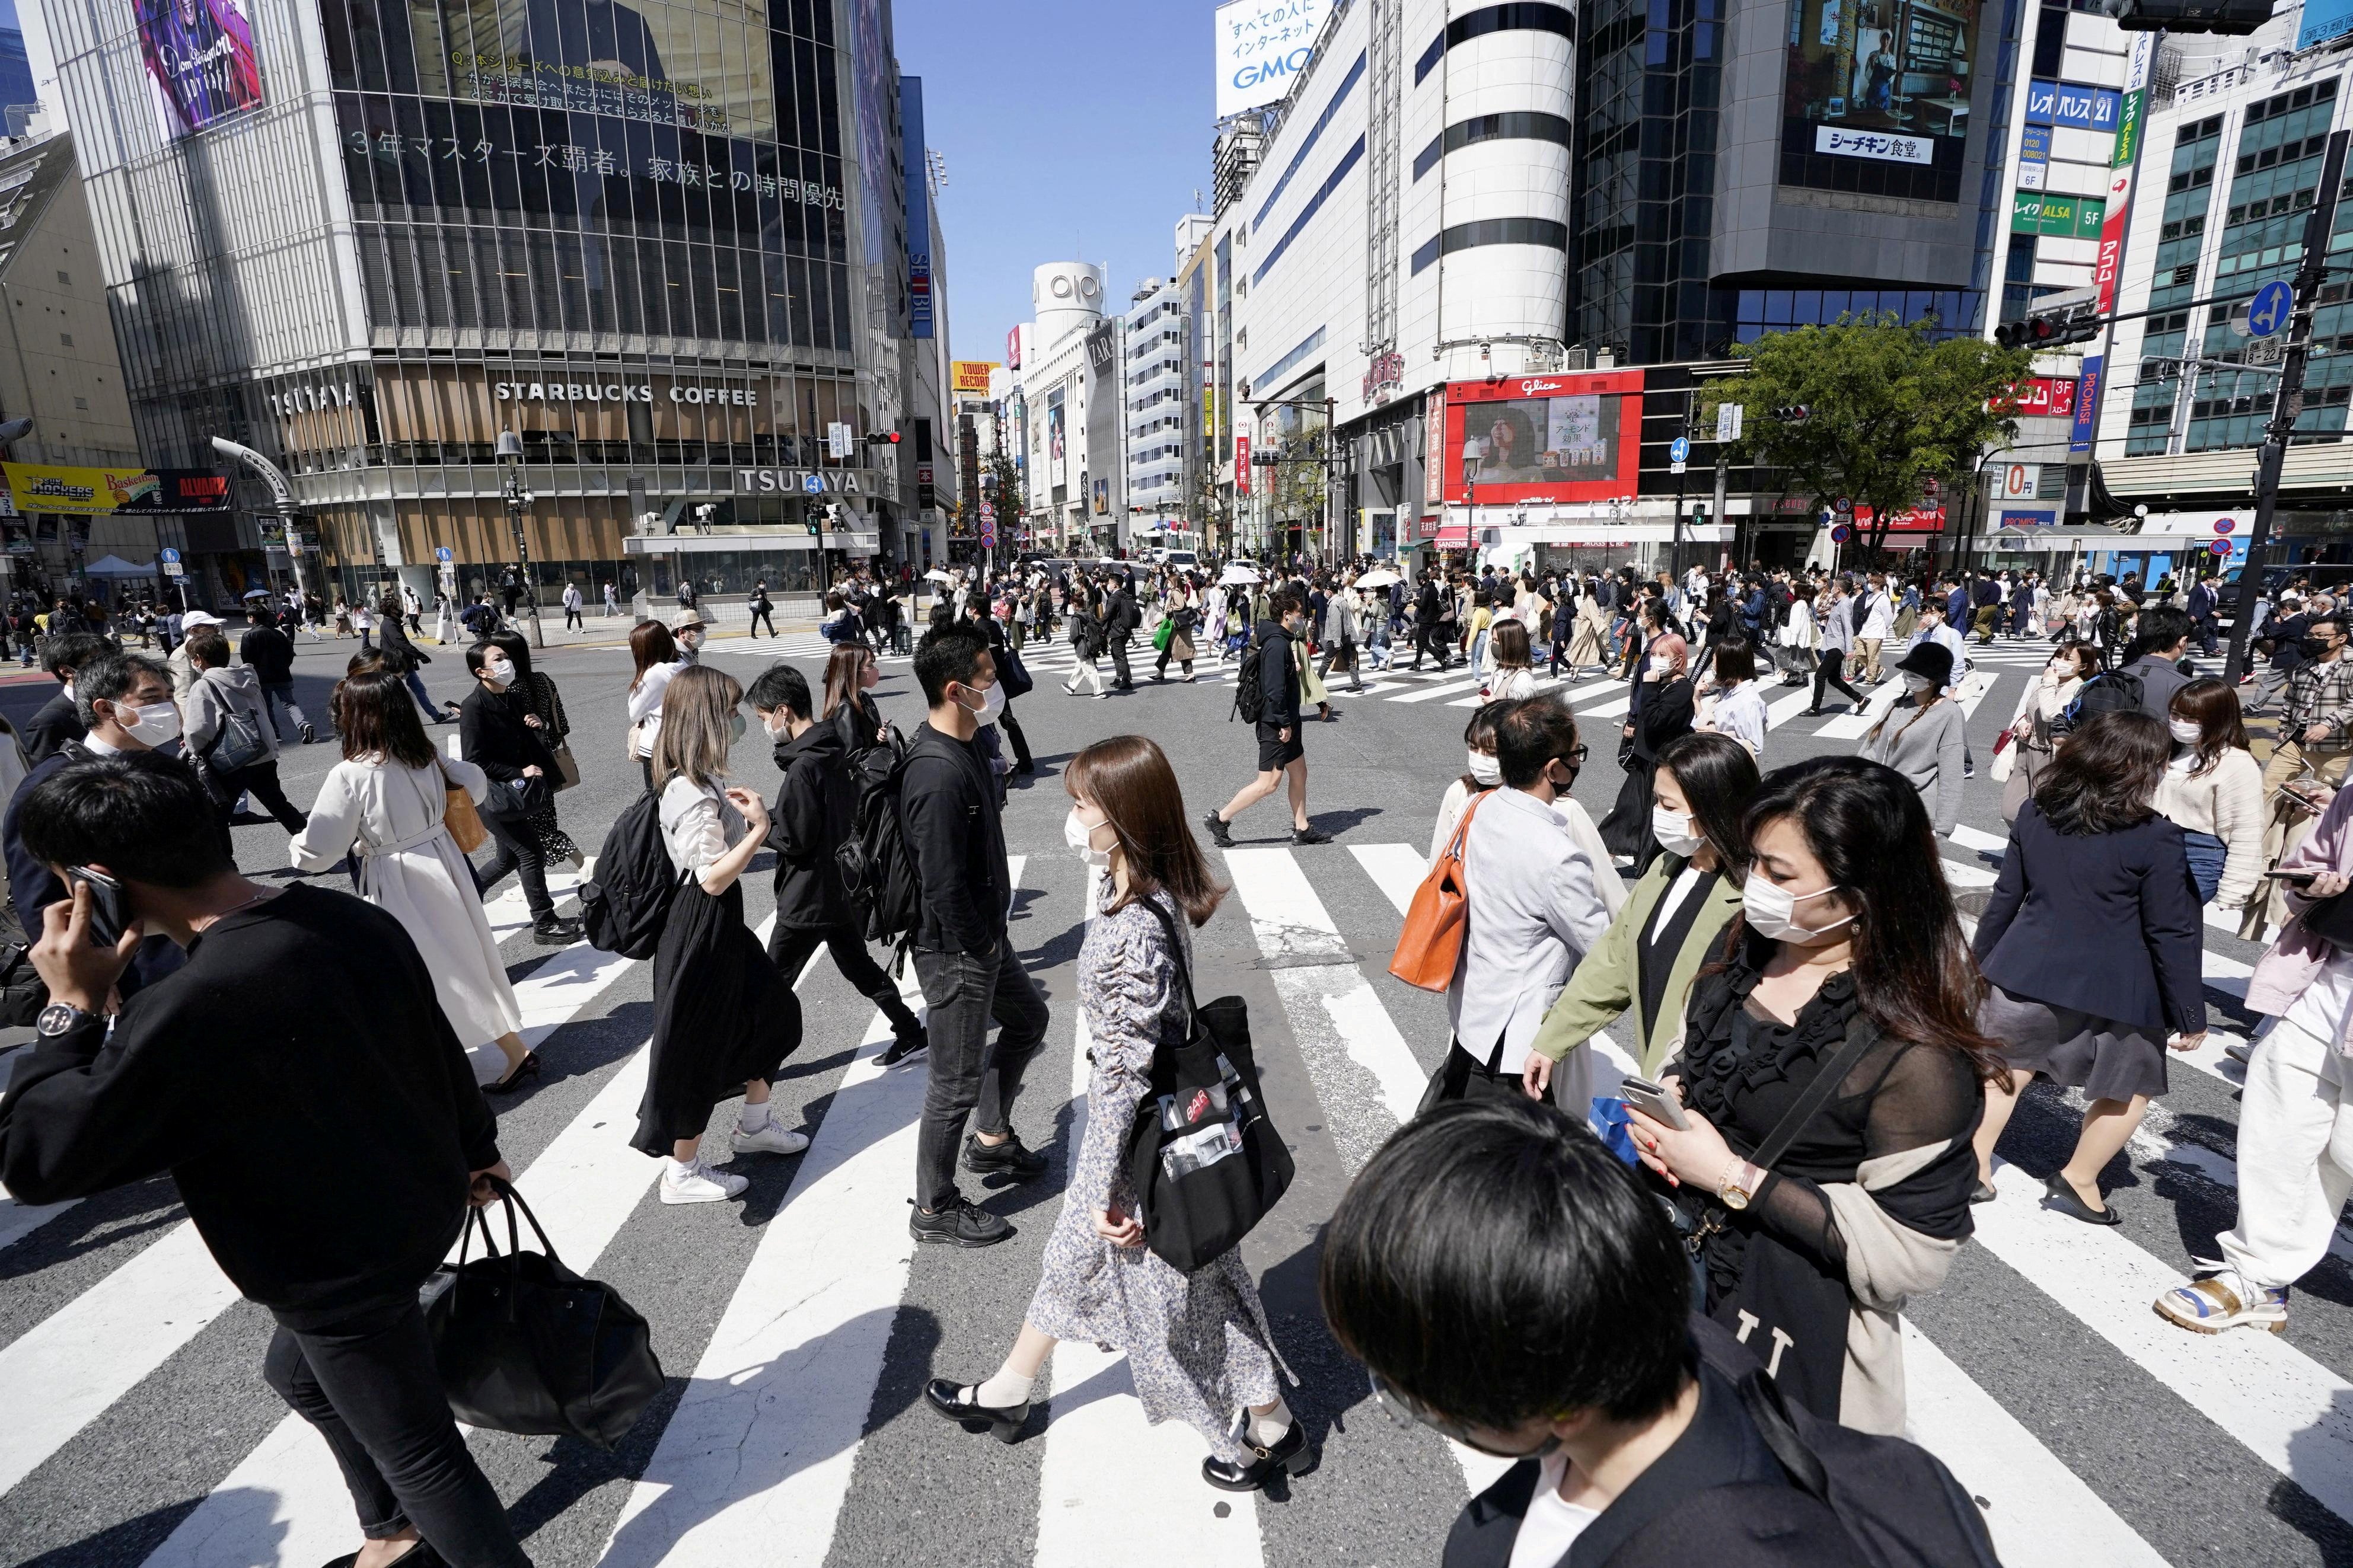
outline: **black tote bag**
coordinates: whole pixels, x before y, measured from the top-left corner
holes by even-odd
[[[1252,1052],[1246,1004],[1240,996],[1219,997],[1205,1006],[1196,1003],[1181,940],[1168,913],[1148,898],[1143,901],[1166,928],[1186,996],[1186,1038],[1155,1051],[1148,1092],[1138,1107],[1128,1145],[1129,1173],[1146,1246],[1173,1268],[1190,1274],[1235,1247],[1274,1206],[1294,1177],[1295,1163],[1266,1112]]]
[[[572,1435],[610,1452],[665,1384],[646,1321],[607,1285],[579,1278],[559,1261],[535,1217],[511,1184],[492,1179],[505,1208],[510,1247],[499,1254],[484,1210],[470,1211],[458,1264],[444,1265],[425,1289],[424,1310],[438,1367],[454,1415],[471,1426],[522,1435]],[[527,1253],[519,1247],[515,1214],[521,1208],[543,1250]],[[467,1253],[476,1229],[484,1242],[484,1255],[469,1260]]]

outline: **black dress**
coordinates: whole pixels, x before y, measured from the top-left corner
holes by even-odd
[[[685,877],[674,894],[654,960],[652,1033],[649,1078],[631,1145],[650,1155],[670,1156],[674,1142],[703,1135],[716,1102],[742,1092],[747,1079],[772,1078],[802,1037],[802,1016],[797,996],[745,922],[742,878],[716,897],[704,891],[698,878]],[[723,822],[733,816],[733,808],[722,803]],[[733,833],[740,837],[742,818],[733,817]]]
[[[1839,1419],[1851,1302],[1846,1240],[1823,1187],[1855,1183],[1864,1162],[1937,1146],[1920,1168],[1870,1194],[1884,1215],[1926,1237],[1958,1242],[1972,1233],[1968,1200],[1977,1174],[1970,1138],[1982,1113],[1982,1088],[1968,1059],[1957,1052],[1876,1036],[1841,1086],[1798,1133],[1747,1209],[1725,1212],[1704,1184],[1651,1184],[1678,1206],[1684,1226],[1697,1229],[1710,1212],[1721,1213],[1723,1225],[1701,1244],[1705,1313],[1736,1332],[1765,1356],[1784,1338],[1775,1379],[1783,1395],[1830,1419]],[[1683,1051],[1665,1071],[1680,1078],[1684,1103],[1716,1127],[1734,1153],[1751,1158],[1823,1067],[1840,1052],[1860,1005],[1852,971],[1832,976],[1788,1026],[1747,1005],[1774,944],[1751,935],[1728,967],[1699,981],[1689,1005]]]
[[[1693,731],[1694,693],[1690,680],[1680,674],[1639,694],[1641,699],[1631,721],[1635,731],[1628,750],[1625,778],[1614,806],[1599,827],[1604,842],[1613,855],[1632,856],[1634,875],[1641,876],[1660,851],[1651,825],[1657,755],[1667,743]]]

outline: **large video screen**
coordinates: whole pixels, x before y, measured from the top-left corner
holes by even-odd
[[[220,118],[261,105],[262,94],[251,29],[241,0],[133,0],[142,50],[155,94],[158,114],[167,136],[177,137],[200,132]]]
[[[1957,201],[1971,110],[1972,67],[1982,6],[1975,0],[1790,0],[1781,184],[1922,199]]]
[[[763,47],[767,26],[765,7],[728,0],[628,5],[614,0],[442,0],[441,4],[411,3],[409,14],[421,89],[425,96],[586,112],[722,136],[771,139],[775,132],[775,102],[767,52]]]
[[[1446,389],[1446,499],[1456,502],[1504,503],[1604,500],[1634,493],[1639,464],[1641,374],[1636,372],[1506,378],[1493,383],[1455,383]]]

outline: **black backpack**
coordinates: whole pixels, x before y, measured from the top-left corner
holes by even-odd
[[[897,944],[913,933],[921,915],[921,889],[913,856],[906,841],[901,810],[906,750],[896,742],[872,745],[850,760],[849,772],[858,795],[849,837],[836,849],[836,863],[851,905],[852,921],[866,941]]]
[[[2107,712],[2142,710],[2145,690],[2141,678],[2126,670],[2117,669],[2098,674],[2084,682],[2074,698],[2052,726],[2053,733],[2068,733],[2100,714]]]
[[[1166,931],[1186,1001],[1184,1039],[1155,1050],[1148,1089],[1129,1133],[1127,1161],[1139,1220],[1149,1249],[1180,1272],[1192,1273],[1233,1248],[1279,1201],[1296,1172],[1287,1146],[1267,1114],[1252,1053],[1246,1003],[1240,996],[1219,997],[1203,1008],[1195,999],[1181,939],[1168,912],[1148,898],[1143,902]]]
[[[596,860],[594,879],[583,884],[579,893],[583,931],[595,948],[631,959],[649,958],[656,950],[681,878],[669,855],[659,823],[659,795],[646,793],[622,812],[608,833]]]
[[[1246,721],[1257,723],[1264,713],[1266,695],[1262,684],[1262,650],[1259,641],[1254,636],[1247,645],[1241,666],[1236,676],[1234,704],[1229,721],[1237,714]]]

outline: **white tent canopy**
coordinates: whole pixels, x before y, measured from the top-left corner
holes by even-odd
[[[157,568],[152,563],[145,564],[134,563],[111,553],[85,565],[84,573],[87,576],[107,578],[146,578],[155,576]]]

